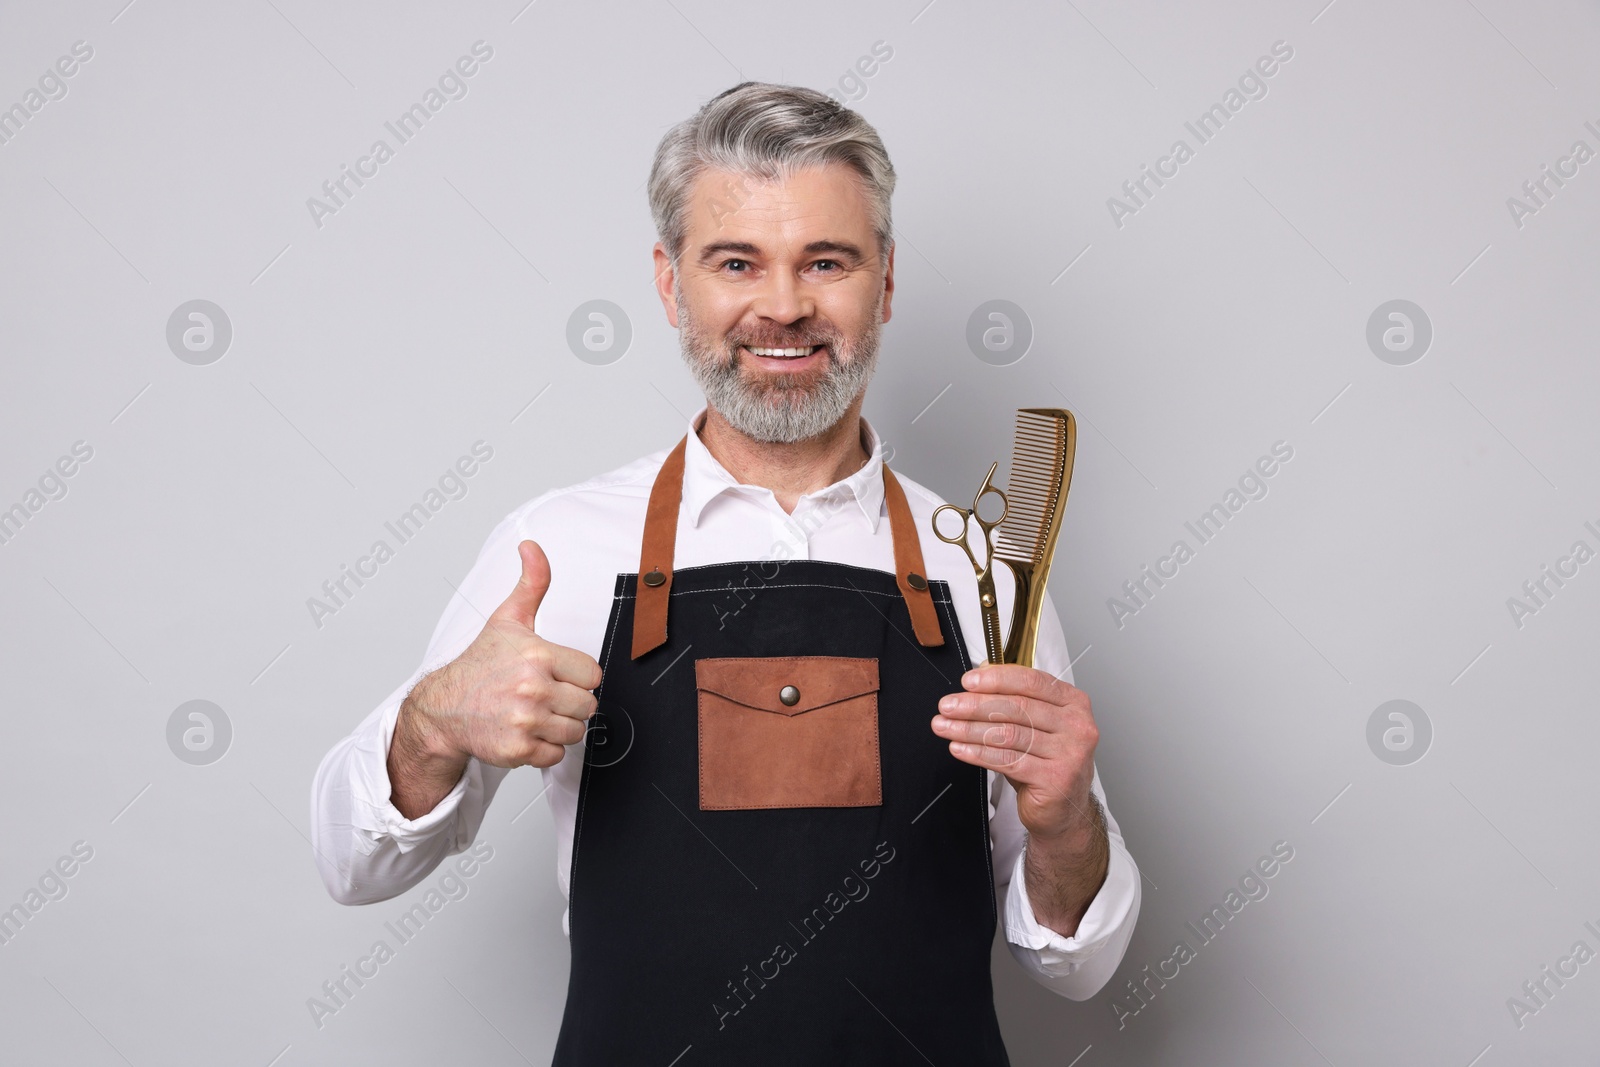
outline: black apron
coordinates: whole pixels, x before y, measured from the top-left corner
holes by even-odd
[[[638,574],[619,574],[602,652],[603,681],[586,741],[568,884],[572,975],[553,1063],[559,1067],[745,1065],[1008,1065],[995,1011],[989,958],[997,920],[989,836],[986,770],[955,759],[929,725],[940,697],[957,690],[969,662],[946,582],[927,580],[905,493],[886,465],[883,472],[897,573],[819,561],[750,561],[672,570],[686,438],[669,455],[652,487]],[[631,658],[616,646],[632,639]]]

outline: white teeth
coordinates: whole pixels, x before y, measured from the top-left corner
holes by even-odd
[[[754,355],[781,358],[797,358],[811,354],[818,346],[810,346],[795,348],[770,348],[747,346],[748,350]]]

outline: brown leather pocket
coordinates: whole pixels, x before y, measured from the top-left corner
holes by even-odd
[[[699,807],[703,810],[802,807],[875,806],[882,804],[877,705],[878,661],[874,658],[804,656],[790,657],[706,658],[695,661],[699,722]]]

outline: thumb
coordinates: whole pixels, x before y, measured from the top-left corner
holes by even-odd
[[[521,574],[511,593],[491,616],[491,621],[513,621],[533,630],[536,613],[550,583],[550,567],[542,548],[533,540],[524,540],[517,545],[521,563]]]

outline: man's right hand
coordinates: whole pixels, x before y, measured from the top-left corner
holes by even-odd
[[[550,566],[541,548],[531,540],[518,545],[523,570],[517,584],[471,644],[455,660],[421,679],[404,701],[399,712],[388,757],[392,803],[410,820],[431,811],[455,786],[471,757],[496,767],[551,766],[560,761],[567,746],[581,742],[598,701],[590,691],[599,686],[602,672],[597,662],[586,653],[544,640],[534,632],[534,617],[550,582]]]

